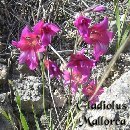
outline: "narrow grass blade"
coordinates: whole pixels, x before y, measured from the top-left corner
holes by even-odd
[[[121,43],[122,43],[122,38],[124,38],[125,35],[127,36],[126,32],[130,31],[128,30],[129,27],[126,28],[125,32],[122,31],[124,30],[125,27],[124,25],[125,25],[125,22],[128,12],[130,8],[130,0],[128,0],[128,3],[127,3],[127,8],[123,16],[124,16],[121,24],[121,35],[122,35],[122,33],[124,33],[124,35],[123,36],[121,36],[122,38],[121,37],[119,42],[121,46]],[[126,37],[125,38],[126,38]]]
[[[123,35],[120,43],[122,44],[120,45],[124,44],[124,42],[126,39],[130,30],[130,25],[128,25]]]
[[[128,13],[130,6],[130,0],[128,0],[127,7],[126,11],[125,11],[122,23],[121,28],[122,29],[123,29],[125,20],[126,20],[126,17]],[[121,31],[122,31],[123,30],[121,30]]]
[[[0,113],[8,120],[10,120],[10,119],[7,113],[5,113],[7,112],[2,109],[0,109]]]
[[[26,120],[24,116],[21,111],[21,103],[20,96],[18,94],[16,97],[16,101],[18,109],[20,114],[20,118],[22,125],[23,129],[25,130],[29,130],[29,128]]]
[[[116,47],[119,48],[119,43],[121,36],[121,28],[120,15],[118,4],[118,0],[114,0],[115,11],[116,21],[117,28],[118,34],[118,42]]]
[[[14,122],[10,113],[5,111],[4,110],[0,108],[0,113],[10,122],[13,127],[17,127],[15,125],[15,122]]]
[[[40,128],[36,115],[33,104],[32,107],[33,112],[36,125],[37,130],[40,130]]]

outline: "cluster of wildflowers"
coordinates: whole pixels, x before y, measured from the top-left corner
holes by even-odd
[[[89,59],[89,58],[84,55],[84,49],[80,50],[82,51],[75,53],[77,54],[72,54],[69,61],[67,65],[68,66],[66,67],[71,69],[70,73],[69,71],[65,71],[64,75],[65,79],[64,77],[65,81],[65,84],[68,84],[69,82],[72,92],[72,93],[76,93],[78,88],[77,87],[82,84],[82,85],[86,83],[86,82],[89,78],[91,70],[94,65],[94,61]]]
[[[92,21],[93,20],[81,14],[76,18],[74,22],[74,26],[77,28],[80,35],[85,43],[91,45],[93,49],[93,55],[94,59],[90,59],[89,57],[85,56],[85,49],[83,49],[75,54],[71,54],[70,58],[65,68],[66,70],[61,71],[56,63],[55,63],[49,59],[50,60],[44,60],[44,64],[45,68],[49,71],[50,77],[50,79],[54,77],[58,79],[62,78],[65,86],[69,86],[70,91],[71,90],[72,94],[74,94],[78,91],[78,87],[81,86],[82,90],[82,93],[88,97],[90,99],[94,93],[97,85],[96,81],[94,80],[89,81],[91,74],[92,69],[101,56],[106,53],[110,42],[113,37],[113,32],[109,31],[108,30],[108,18],[106,17],[99,23],[91,24]],[[46,23],[42,20],[41,20],[33,27],[26,26],[23,30],[19,41],[18,42],[14,41],[12,43],[15,47],[19,48],[21,53],[19,59],[19,63],[26,63],[32,71],[38,67],[38,56],[37,56],[39,52],[45,52],[47,47],[51,42],[53,36],[60,30],[58,26],[52,23]],[[89,11],[98,12],[104,11],[106,8],[101,5],[99,6],[92,7],[88,9]],[[103,93],[103,88],[100,88],[95,96],[91,99],[90,103],[93,104],[98,101],[98,96]]]
[[[74,24],[77,28],[84,41],[88,44],[92,45],[94,49],[94,50],[93,54],[96,61],[98,61],[100,57],[101,56],[106,53],[110,42],[113,37],[113,32],[108,31],[108,18],[106,17],[105,16],[104,20],[99,23],[97,23],[92,26],[90,26],[91,19],[81,15],[81,16],[78,17],[74,22]]]
[[[21,54],[19,58],[19,64],[26,63],[29,67],[32,70],[36,69],[38,65],[38,52],[44,52],[46,51],[46,47],[51,43],[51,38],[60,30],[59,27],[54,24],[50,23],[45,23],[43,22],[45,21],[41,20],[33,27],[25,26],[23,30],[22,31],[20,39],[18,42],[14,41],[12,41],[12,45],[20,49],[21,53]]]

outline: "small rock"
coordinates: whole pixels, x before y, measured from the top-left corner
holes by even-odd
[[[25,111],[30,112],[32,112],[32,105],[33,103],[36,113],[37,113],[43,110],[43,101],[42,88],[41,78],[33,76],[26,76],[28,77],[24,77],[19,83],[19,80],[13,80],[13,88],[15,95],[16,95],[18,91],[18,95],[19,94],[21,98],[22,106],[21,108]],[[49,97],[51,97],[47,88],[46,87],[44,88],[45,94],[44,96],[45,100],[45,105],[47,109],[49,107],[51,103],[51,98]]]
[[[4,83],[7,77],[8,71],[7,66],[0,63],[0,85]]]
[[[54,100],[57,108],[58,107],[63,107],[63,106],[66,102],[67,100],[65,96],[64,97],[64,93],[63,95],[59,90],[55,90],[54,95]],[[52,105],[53,107],[53,104]]]

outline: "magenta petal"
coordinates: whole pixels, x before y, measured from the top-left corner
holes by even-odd
[[[85,96],[87,92],[87,91],[86,87],[87,86],[83,87],[82,92]]]
[[[29,60],[28,58],[27,63],[30,69],[33,70],[36,68],[37,68],[38,63],[37,58],[37,57],[36,53],[32,50],[28,55]]]
[[[101,12],[106,10],[106,7],[102,5],[98,5],[100,6],[96,6],[93,10],[95,12]]]
[[[61,77],[62,72],[60,70],[57,64],[50,60],[44,60],[45,69],[46,67],[49,72],[51,78],[56,77],[58,79],[62,78]]]
[[[85,48],[82,48],[81,50],[77,52],[77,54],[82,55],[84,55],[85,51]]]
[[[108,35],[108,31],[107,30],[102,32],[101,31],[102,35],[101,36],[97,36],[96,40],[100,43],[105,44],[109,44],[110,40]]]
[[[104,91],[104,90],[101,86],[97,93],[97,95],[101,95]]]
[[[73,83],[71,83],[71,91],[73,95],[76,94],[76,93],[78,90],[77,84]]]
[[[94,25],[92,28],[95,29],[93,28],[100,30],[98,31],[103,30],[109,29],[108,28],[108,18],[106,17],[104,17],[104,20],[99,23]]]
[[[20,48],[21,51],[29,51],[30,47],[27,41],[27,39],[26,41],[23,37],[22,40],[19,41],[16,47],[19,48]]]
[[[28,53],[30,52],[27,51],[25,51],[21,53],[19,57],[19,64],[25,63],[25,61],[26,61],[28,57]]]
[[[91,21],[92,20],[84,16],[79,16],[74,22],[74,26],[77,27],[78,30],[80,35],[83,36],[87,34],[88,34],[88,28]]]
[[[93,86],[97,85],[97,81],[95,80],[90,80],[92,81],[88,84],[92,86]]]
[[[42,27],[43,29],[44,21],[42,20],[41,19],[38,23],[37,22],[33,28],[34,33],[36,33],[38,35],[43,35],[41,33]]]
[[[51,24],[48,25],[48,26],[54,33],[54,34],[58,32],[59,30],[60,32],[60,28],[56,25],[51,23]]]
[[[97,61],[98,61],[100,56],[101,56],[107,52],[108,46],[107,44],[97,43],[96,43],[94,47],[94,56],[96,60]]]
[[[49,46],[47,45],[51,43],[51,35],[47,34],[43,34],[42,37],[41,41],[42,39],[42,44],[45,46]]]
[[[63,78],[64,76],[64,80],[69,81],[70,79],[70,75],[69,71],[66,70],[62,73],[64,73]]]
[[[97,85],[96,81],[94,80],[92,80],[89,84],[88,86],[83,87],[82,91],[84,95],[86,95],[89,99],[90,105],[92,105],[96,103],[99,99],[99,95],[101,95],[104,91],[105,90],[101,87],[95,95],[90,101],[90,99],[93,95],[96,89]]]
[[[78,29],[79,25],[84,24],[87,26],[89,26],[89,24],[91,21],[91,19],[81,15],[81,16],[78,17],[74,22],[74,27],[75,25]]]
[[[110,31],[107,31],[107,34],[109,38],[109,40],[112,40],[114,36],[114,33]]]
[[[40,49],[38,49],[38,52],[45,52],[46,50],[46,46],[43,45],[42,44]]]
[[[99,101],[99,97],[104,91],[105,90],[101,87],[93,98],[89,101],[90,103],[90,105],[92,105]]]
[[[34,61],[32,61],[28,59],[26,62],[27,66],[28,65],[30,70],[32,70],[36,69],[38,64],[33,62]]]
[[[30,37],[30,32],[31,34],[30,28],[26,25],[24,29],[22,30],[21,37],[22,38]]]
[[[93,42],[90,37],[86,36],[84,36],[83,39],[86,43],[90,44],[94,43]]]

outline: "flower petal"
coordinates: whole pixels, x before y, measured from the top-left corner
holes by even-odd
[[[56,25],[52,23],[47,25],[49,26],[48,27],[52,30],[52,34],[50,35],[55,35],[59,30],[60,32],[60,28]]]
[[[78,88],[77,84],[72,82],[71,85],[71,91],[73,95],[76,94],[77,90],[78,92]]]
[[[106,7],[102,5],[98,5],[100,6],[96,6],[93,10],[95,12],[101,12],[106,10]]]
[[[30,52],[27,51],[25,51],[21,53],[19,57],[19,64],[25,63],[25,61],[26,61],[28,57],[28,53]]]
[[[87,34],[88,34],[88,28],[91,21],[92,20],[86,17],[81,15],[81,16],[78,17],[74,22],[74,26],[77,27],[78,30],[80,35],[83,36]]]
[[[38,65],[38,61],[36,53],[32,50],[28,55],[28,60],[26,62],[31,70],[32,70],[36,69]]]
[[[49,69],[50,78],[56,77],[58,80],[60,78],[62,73],[59,68],[57,64],[50,60],[44,60],[44,64],[47,69],[48,71]]]
[[[42,43],[44,46],[48,46],[51,42],[51,35],[47,34],[43,34],[41,39]]]
[[[38,52],[45,52],[46,50],[46,46],[42,45],[41,45],[39,50],[38,48]]]
[[[33,28],[34,33],[36,33],[38,35],[42,35],[42,30],[44,23],[43,19],[42,21],[41,19],[38,23],[37,22]]]
[[[90,99],[93,95],[95,92],[97,84],[95,80],[92,80],[89,84],[88,86],[83,87],[82,91],[84,95],[85,95]],[[101,87],[95,95],[91,100],[89,100],[90,105],[92,105],[96,103],[97,101],[98,103],[99,97],[98,99],[99,95],[101,95],[104,91],[105,90]]]
[[[95,43],[94,50],[94,56],[96,60],[97,61],[98,61],[100,56],[101,56],[107,52],[108,46],[107,44],[97,43],[96,45]]]
[[[104,30],[108,29],[108,17],[104,17],[104,20],[97,24],[93,25],[92,29],[93,27],[93,29],[97,29],[101,31]]]
[[[31,30],[30,30],[29,26],[26,25],[22,31],[21,36],[21,38],[19,39],[30,37]]]
[[[23,39],[19,41],[17,45],[17,48],[20,48],[21,51],[26,51],[30,50],[31,47],[29,45],[27,40]]]
[[[109,40],[112,40],[114,36],[114,33],[110,31],[107,31],[107,34],[109,38]]]

